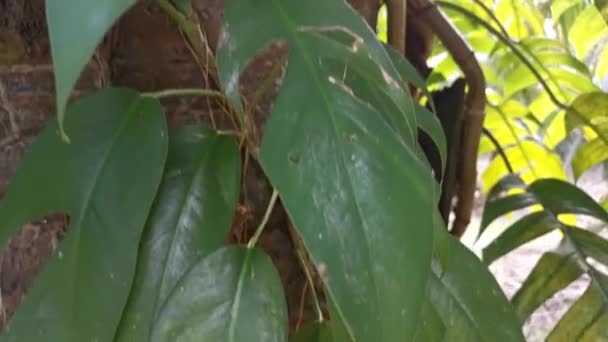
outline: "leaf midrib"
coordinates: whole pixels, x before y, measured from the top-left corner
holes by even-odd
[[[349,191],[352,195],[353,201],[356,207],[358,215],[357,216],[360,223],[365,227],[369,227],[362,214],[361,208],[354,190],[354,185],[352,184],[348,170],[345,165],[345,156],[340,144],[336,144],[341,148],[338,148],[341,162],[341,167],[349,175],[348,179]],[[292,22],[281,4],[276,0],[272,0],[280,15],[283,18],[289,32],[291,32],[292,38],[301,52],[306,51],[303,47],[304,44],[298,39],[298,35],[292,32],[296,32],[296,24]],[[331,125],[336,137],[340,135],[337,129],[337,124],[334,117],[335,113],[329,104],[330,102],[324,92],[319,91],[320,97],[330,119]],[[317,75],[317,71],[310,59],[308,54],[301,53],[302,58],[312,71],[312,78],[318,89],[325,89]],[[341,309],[340,305],[336,305],[336,309],[346,329],[351,340],[356,341],[354,332],[348,321],[345,318],[344,314]],[[371,278],[372,286],[376,299],[374,302],[378,302],[379,293],[376,283],[375,274]],[[370,248],[366,248],[367,264],[371,267],[371,255],[368,253]],[[363,237],[368,247],[371,246],[363,228]],[[328,289],[334,299],[333,291],[328,285]]]

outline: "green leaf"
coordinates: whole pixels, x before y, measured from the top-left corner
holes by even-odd
[[[414,341],[426,342],[437,341],[443,341],[446,333],[446,327],[441,318],[431,303],[428,293],[424,302],[420,316],[420,322],[415,336]]]
[[[572,239],[575,246],[579,248],[581,252],[587,257],[591,257],[601,264],[608,265],[608,241],[600,236],[589,231],[574,227],[568,227],[567,235]]]
[[[238,86],[239,75],[253,56],[272,41],[283,40],[290,42],[290,60],[305,63],[302,68],[318,66],[317,54],[324,51],[311,50],[298,39],[315,32],[320,33],[335,30],[341,26],[349,29],[343,32],[357,37],[357,47],[361,47],[363,42],[369,51],[371,58],[379,64],[389,76],[396,80],[401,80],[401,77],[393,65],[384,47],[376,38],[374,33],[367,24],[351,7],[340,1],[336,3],[319,0],[313,0],[304,2],[284,3],[268,0],[261,1],[245,0],[243,4],[230,1],[226,4],[225,15],[225,20],[228,24],[228,29],[224,32],[231,32],[222,43],[218,51],[218,66],[220,70],[220,80],[228,98],[238,111],[242,111]],[[246,16],[242,15],[242,9],[250,10],[250,15]],[[317,13],[326,13],[322,17]],[[288,87],[284,82],[283,87]],[[255,32],[259,29],[263,31]]]
[[[192,9],[191,0],[171,0],[171,1],[175,6],[175,7],[183,13],[185,14],[189,14],[192,13]]]
[[[331,328],[327,323],[316,323],[306,325],[302,328],[293,336],[289,337],[289,342],[331,342],[335,341]]]
[[[165,341],[169,342],[186,341],[287,341],[287,310],[281,283],[277,272],[269,257],[261,251],[238,246],[229,246],[220,249],[200,261],[185,275],[175,287],[164,304],[153,327],[150,341],[154,342]]]
[[[406,81],[410,83],[417,88],[421,90],[424,95],[432,102],[432,98],[426,84],[425,80],[421,76],[415,67],[405,58],[393,48],[387,44],[383,44],[391,60],[398,72]],[[430,106],[434,107],[433,105]]]
[[[544,178],[555,178],[566,179],[566,175],[559,157],[555,152],[549,151],[543,146],[536,142],[524,140],[514,146],[504,149],[505,154],[509,161],[514,172],[519,173],[521,178],[527,183]],[[496,155],[482,176],[484,192],[493,187],[508,171],[501,157]]]
[[[148,341],[151,325],[159,308],[180,278],[202,257],[206,256],[224,244],[229,231],[240,189],[240,159],[237,144],[233,137],[220,135],[202,126],[185,126],[174,133],[170,140],[168,159],[163,181],[148,220],[140,248],[138,264],[134,283],[116,340],[121,341]]]
[[[63,126],[65,107],[72,89],[77,81],[81,71],[86,65],[98,44],[115,21],[134,4],[137,0],[109,0],[105,1],[91,0],[46,0],[46,15],[51,44],[54,68],[57,111],[60,132],[64,140],[69,141]]]
[[[551,10],[552,18],[554,22],[558,22],[561,16],[565,11],[574,6],[581,3],[584,0],[555,0],[551,2],[551,7],[550,5]]]
[[[543,179],[533,183],[529,186],[528,191],[534,194],[545,208],[551,211],[554,215],[563,214],[577,214],[588,215],[608,223],[608,213],[594,200],[582,190],[575,186],[567,182],[556,179]]]
[[[429,282],[430,298],[435,313],[440,316],[445,328],[445,335],[436,341],[524,341],[522,332],[512,307],[489,271],[481,263],[474,254],[454,238],[450,237],[450,255],[448,267],[446,272],[440,272],[435,266]],[[429,329],[423,320],[418,326],[423,330]],[[423,319],[429,316],[421,315]],[[438,326],[432,328],[443,329]]]
[[[583,296],[579,298],[558,323],[547,338],[547,342],[562,341],[575,341],[588,342],[603,341],[608,338],[608,319],[607,300],[605,296],[608,280],[601,274],[599,284],[595,281],[588,287]]]
[[[560,225],[553,215],[545,211],[530,214],[517,221],[509,227],[497,238],[484,248],[482,253],[484,262],[489,265],[500,257],[512,251],[522,245],[559,227]]]
[[[57,134],[57,122],[52,122],[35,141],[21,162],[0,209],[0,242],[4,245],[20,224],[54,211],[66,211],[70,216],[70,225],[67,234],[23,301],[4,336],[4,341],[110,341],[113,337],[128,295],[134,272],[140,235],[160,181],[167,150],[166,124],[160,103],[156,99],[141,97],[135,92],[124,89],[106,89],[84,97],[68,107],[65,124],[73,132],[71,145],[63,143]]]
[[[587,6],[577,17],[574,23],[570,28],[568,35],[569,41],[573,46],[578,58],[583,59],[591,52],[594,46],[608,35],[608,28],[596,6]]]
[[[381,67],[382,80],[373,82],[377,90],[408,100],[400,78],[383,48],[360,17],[342,1],[312,0],[311,1],[249,1],[227,2],[225,39],[219,52],[220,77],[233,104],[238,105],[238,75],[254,54],[274,40],[286,40],[290,49],[285,79],[266,126],[260,153],[261,164],[275,187],[314,261],[324,272],[331,317],[342,324],[353,340],[407,340],[413,337],[430,267],[432,251],[432,227],[436,201],[433,191],[434,183],[429,167],[421,160],[416,143],[416,123],[413,105],[392,100],[399,111],[384,113],[357,96],[353,86],[328,72],[324,62],[332,57],[328,52],[352,55],[347,72],[357,72],[363,79],[369,71],[362,68],[360,51],[367,51],[366,57]],[[410,123],[408,129],[396,129],[392,122]],[[334,44],[348,35],[353,44]]]
[[[574,110],[567,111],[566,116],[566,129],[568,133],[575,128],[583,125],[592,128],[597,135],[606,143],[608,140],[608,129],[598,129],[608,123],[608,94],[600,92],[592,92],[579,95],[574,101],[571,106]]]
[[[517,313],[517,315],[522,323],[542,304],[556,293],[567,286],[578,278],[583,272],[582,268],[578,265],[574,251],[570,248],[562,247],[555,251],[544,253],[522,285],[515,294],[512,299],[512,303]]]
[[[445,172],[445,168],[447,164],[447,141],[445,132],[437,116],[422,106],[416,105],[416,119],[420,129],[431,137],[439,152],[442,168],[442,173]]]
[[[434,257],[438,263],[441,270],[445,270],[447,268],[450,255],[449,254],[449,247],[450,243],[449,239],[448,234],[445,234],[446,229],[446,224],[438,211],[436,211],[434,216],[433,251]]]
[[[587,142],[580,147],[575,154],[572,161],[572,166],[575,177],[578,179],[584,172],[608,159],[608,146],[605,142],[598,138],[596,138],[588,142]]]
[[[538,203],[538,202],[534,195],[529,193],[521,193],[487,201],[483,212],[480,230],[480,234],[497,218],[511,212],[531,206]]]
[[[517,174],[509,174],[501,179],[487,194],[487,203],[496,199],[503,193],[507,193],[512,190],[517,189],[526,189],[526,185]]]
[[[308,41],[322,52],[319,57],[321,65],[319,71],[324,72],[329,82],[337,85],[350,94],[368,103],[378,110],[381,116],[406,145],[415,146],[416,125],[415,116],[410,114],[414,109],[414,105],[410,96],[398,83],[388,77],[369,56],[366,47],[362,46],[352,49],[357,43],[357,38],[338,30],[328,29],[329,30],[304,37],[301,40]]]

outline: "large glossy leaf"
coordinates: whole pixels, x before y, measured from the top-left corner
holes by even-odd
[[[121,15],[134,4],[137,0],[108,0],[104,1],[92,0],[46,0],[46,14],[53,58],[57,108],[57,112],[59,123],[59,129],[63,137],[67,138],[64,132],[63,123],[65,106],[71,91],[78,78],[81,71],[85,66],[104,35]]]
[[[180,342],[185,341],[287,341],[287,310],[281,283],[277,272],[269,257],[264,253],[256,249],[237,246],[229,246],[220,249],[200,261],[183,277],[173,290],[159,313],[158,319],[154,324],[150,341]]]
[[[513,305],[521,322],[523,322],[543,303],[550,298],[557,292],[566,287],[584,273],[582,269],[577,262],[575,254],[573,250],[564,245],[557,250],[545,253],[540,259],[522,285],[515,294],[512,300]]]
[[[444,273],[435,266],[429,282],[429,294],[430,302],[434,310],[427,309],[431,314],[423,314],[418,325],[418,330],[436,330],[433,334],[423,334],[424,338],[419,341],[523,341],[523,335],[513,309],[491,274],[481,263],[474,254],[458,241],[449,236],[450,244],[450,256],[447,268]],[[439,325],[431,327],[425,326],[429,323],[425,320],[438,314],[444,326]],[[444,329],[444,334],[438,333]]]
[[[446,334],[446,326],[442,319],[436,310],[428,297],[431,294],[427,294],[420,314],[419,323],[414,339],[414,341],[426,342],[429,341],[443,341]]]
[[[122,89],[106,89],[81,99],[68,108],[65,126],[72,131],[72,144],[64,144],[57,134],[58,125],[52,122],[36,140],[21,162],[0,209],[0,242],[4,245],[21,224],[53,211],[65,211],[71,216],[67,235],[23,301],[3,338],[7,341],[110,341],[119,322],[121,312],[127,299],[134,272],[140,235],[161,177],[167,149],[167,137],[164,116],[159,102],[155,99],[141,97],[133,91]]]
[[[421,90],[423,94],[427,96],[427,98],[432,100],[429,90],[427,88],[425,81],[414,66],[398,52],[393,48],[389,45],[384,45],[389,57],[397,70],[402,77],[408,82],[417,88]]]
[[[415,141],[415,114],[412,106],[392,100],[399,111],[381,112],[359,97],[348,82],[357,82],[335,77],[324,66],[323,59],[330,59],[325,40],[341,33],[352,38],[354,44],[341,46],[331,51],[344,55],[345,51],[357,56],[357,52],[367,48],[370,56],[382,68],[382,80],[374,80],[373,87],[388,94],[403,96],[400,79],[382,47],[362,19],[342,2],[320,0],[283,2],[282,1],[228,1],[226,11],[225,38],[219,56],[221,78],[233,103],[238,102],[238,74],[254,54],[273,40],[282,39],[288,42],[290,50],[286,76],[268,122],[260,153],[262,165],[281,197],[315,263],[323,271],[332,318],[343,324],[351,338],[358,341],[379,340],[407,340],[412,338],[422,301],[432,253],[432,224],[436,201],[430,169],[420,158]],[[367,70],[358,66],[360,61],[353,59],[347,72],[357,72],[364,80]],[[393,122],[409,123],[408,129],[392,126]]]
[[[200,258],[210,254],[225,243],[238,198],[240,167],[238,148],[234,138],[226,135],[222,136],[201,126],[185,126],[173,134],[170,141],[168,158],[163,181],[148,220],[140,248],[136,276],[116,340],[133,342],[140,341],[148,341],[151,325],[157,311],[177,282]]]
[[[287,40],[290,44],[290,60],[297,56],[310,67],[316,64],[318,69],[318,60],[312,58],[321,51],[310,51],[297,40],[308,31],[317,29],[324,30],[331,30],[341,26],[347,27],[349,31],[362,39],[374,60],[380,64],[390,76],[396,79],[401,79],[382,45],[376,38],[374,33],[356,12],[342,1],[332,2],[317,0],[303,2],[283,3],[271,0],[258,1],[250,0],[241,1],[227,0],[225,15],[225,28],[218,53],[218,66],[220,70],[220,80],[225,89],[227,96],[237,108],[241,108],[238,85],[239,75],[253,55],[266,46],[273,40]],[[247,10],[250,15],[243,17],[241,10]],[[362,41],[357,41],[359,47]]]

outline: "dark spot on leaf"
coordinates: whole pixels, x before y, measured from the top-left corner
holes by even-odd
[[[353,133],[344,133],[344,137],[346,141],[351,143],[356,141],[357,136]]]
[[[301,159],[300,156],[296,155],[289,155],[288,160],[289,158],[289,161],[293,164],[297,164],[299,163]]]

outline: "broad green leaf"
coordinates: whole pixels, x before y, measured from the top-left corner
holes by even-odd
[[[559,227],[560,225],[553,215],[545,211],[541,211],[527,215],[514,223],[509,227],[493,241],[489,245],[484,248],[482,254],[484,263],[490,264],[502,256],[514,250],[522,245]]]
[[[450,245],[448,234],[445,233],[447,229],[446,224],[438,211],[436,211],[434,217],[433,250],[433,254],[438,266],[440,267],[440,270],[444,270],[447,268],[450,255],[449,247]]]
[[[568,68],[577,72],[577,73],[590,79],[591,75],[589,69],[585,64],[569,54],[565,52],[543,51],[534,54],[534,63],[537,67],[541,67],[545,70],[553,68]],[[518,75],[530,72],[526,65],[520,63],[514,70],[508,72]]]
[[[582,3],[583,0],[553,0],[550,5],[552,17],[553,21],[556,22],[558,21],[563,13],[570,8],[575,5]]]
[[[0,240],[3,246],[21,224],[51,212],[62,211],[69,213],[70,223],[67,234],[23,301],[5,333],[3,341],[111,341],[127,298],[135,269],[140,235],[160,181],[167,151],[166,123],[159,100],[142,97],[130,90],[109,88],[84,97],[68,107],[65,124],[73,132],[71,145],[63,143],[57,133],[58,126],[56,122],[51,123],[36,140],[20,163],[16,174],[0,207]]]
[[[530,36],[523,39],[519,43],[528,51],[532,53],[538,53],[543,51],[566,52],[568,51],[564,47],[562,42],[557,39],[548,38],[544,36]],[[564,1],[571,2],[572,0],[566,0]],[[575,1],[583,1],[581,0],[573,0]]]
[[[289,338],[289,342],[331,342],[335,341],[330,325],[326,323],[322,323],[314,322],[316,323],[308,324],[297,331],[297,333]]]
[[[108,0],[104,1],[92,0],[46,0],[46,15],[51,44],[54,70],[57,111],[60,132],[64,140],[69,140],[65,132],[63,123],[65,107],[72,89],[76,82],[82,70],[86,65],[98,44],[115,21],[134,4],[137,0]]]
[[[415,336],[414,341],[426,342],[437,341],[443,341],[446,333],[446,327],[440,316],[433,306],[429,298],[425,298],[419,320],[418,328]],[[428,291],[430,291],[429,287]]]
[[[472,50],[478,53],[490,53],[494,49],[496,45],[496,41],[492,37],[487,34],[487,31],[483,30],[477,30],[475,31],[471,31],[466,33],[466,40],[469,44]]]
[[[608,301],[606,296],[608,285],[608,279],[603,275],[598,275],[600,280],[591,283],[583,295],[572,306],[551,332],[547,338],[547,342],[564,341],[577,341],[586,342],[605,341],[608,337],[608,312],[607,308]]]
[[[155,342],[165,341],[170,342],[195,341],[286,341],[288,331],[287,310],[282,287],[278,274],[270,258],[260,250],[237,246],[229,246],[220,249],[199,261],[179,282],[173,289],[154,323],[150,341]]]
[[[290,43],[290,60],[299,59],[310,67],[317,66],[319,61],[311,59],[320,51],[310,51],[298,41],[300,37],[317,30],[317,33],[334,30],[341,26],[348,28],[345,33],[357,35],[357,47],[363,42],[369,50],[370,55],[385,71],[391,77],[397,80],[401,79],[382,44],[377,40],[374,33],[367,24],[352,8],[341,1],[335,2],[329,2],[317,0],[303,2],[285,3],[268,0],[262,2],[251,0],[246,0],[236,6],[236,1],[230,0],[226,3],[225,16],[228,28],[223,32],[230,32],[234,35],[225,35],[218,52],[218,66],[220,70],[220,80],[230,101],[238,110],[242,110],[240,103],[238,84],[239,74],[246,66],[248,61],[261,49],[267,46],[271,41],[286,40]],[[250,15],[242,16],[241,10],[251,10]],[[263,33],[257,32],[260,28],[264,28]]]
[[[507,157],[514,172],[519,173],[521,178],[528,183],[544,178],[551,178],[566,179],[566,175],[558,155],[535,142],[531,141],[523,141],[515,145],[504,150],[506,157]],[[483,191],[486,192],[496,184],[508,171],[501,157],[496,155],[482,176],[483,184]]]
[[[578,264],[574,253],[571,249],[567,249],[563,247],[555,251],[544,253],[522,285],[515,294],[512,299],[512,303],[517,313],[517,315],[522,323],[541,305],[559,291],[567,286],[578,278],[583,272],[582,268]]]
[[[516,189],[522,189],[522,190],[526,188],[526,184],[521,179],[518,175],[513,174],[509,174],[501,179],[487,194],[487,203],[496,199],[501,195],[509,192]]]
[[[543,80],[547,81],[555,93],[559,89],[555,88],[555,84],[559,85],[560,89],[568,90],[571,92],[566,94],[562,93],[564,95],[568,95],[567,98],[570,98],[570,93],[575,95],[587,92],[597,91],[598,89],[592,82],[589,77],[569,69],[550,67],[547,69],[548,75],[541,73]],[[536,77],[527,67],[522,65],[514,70],[509,72],[504,81],[505,83],[503,96],[506,98],[513,96],[530,87],[539,85],[539,81]],[[549,83],[550,79],[554,83]]]
[[[608,223],[608,213],[596,202],[587,194],[576,186],[564,181],[556,179],[543,179],[533,183],[528,187],[528,191],[534,194],[541,204],[555,215],[562,214],[577,214],[588,215]]]
[[[228,1],[225,14],[226,24],[218,60],[222,82],[233,104],[238,104],[238,75],[254,54],[274,40],[286,40],[290,49],[285,79],[266,126],[260,153],[261,164],[279,193],[288,212],[317,266],[324,271],[331,317],[343,325],[353,340],[407,340],[413,337],[418,314],[422,304],[432,255],[432,227],[436,201],[430,169],[419,157],[415,140],[415,124],[409,136],[397,135],[385,116],[398,119],[394,113],[383,113],[358,97],[343,80],[327,73],[322,61],[330,57],[322,44],[326,38],[342,31],[353,38],[353,45],[340,47],[356,56],[359,49],[364,48],[386,76],[384,82],[374,82],[377,89],[406,92],[399,86],[401,80],[382,46],[376,41],[373,33],[356,13],[343,2],[319,0],[285,2],[284,1]],[[413,108],[398,112],[408,123],[416,123]],[[365,74],[353,64],[348,70]],[[407,104],[395,104],[405,109]]]
[[[608,241],[598,235],[584,229],[573,227],[568,227],[567,234],[574,244],[585,256],[590,257],[603,264],[608,266]]]
[[[311,45],[323,52],[319,56],[321,67],[320,71],[325,72],[329,82],[338,85],[352,95],[368,103],[378,110],[381,116],[406,145],[415,146],[414,136],[416,135],[416,117],[409,114],[414,110],[414,105],[408,91],[386,75],[369,56],[365,46],[361,46],[354,49],[350,49],[357,44],[356,37],[334,29],[329,29],[323,32],[313,34],[302,38],[303,41],[309,41]]]
[[[543,141],[544,145],[551,149],[555,150],[556,146],[566,139],[568,135],[565,129],[565,111],[559,111],[558,113],[552,112],[546,117],[544,122]],[[542,117],[537,112],[533,112],[536,118]]]
[[[480,234],[497,218],[511,212],[531,206],[538,203],[538,201],[533,194],[527,193],[521,193],[519,194],[515,194],[500,198],[487,201],[485,205],[480,228]]]
[[[174,133],[170,140],[168,158],[163,181],[146,225],[146,229],[140,247],[138,263],[134,284],[115,340],[132,342],[148,340],[152,322],[160,306],[178,281],[200,258],[208,255],[225,243],[233,216],[240,188],[239,184],[240,164],[238,149],[235,139],[229,136],[223,136],[201,126],[185,126]]]
[[[427,98],[431,99],[430,93],[428,89],[425,81],[414,66],[406,59],[401,55],[393,48],[390,45],[386,44],[384,46],[392,62],[399,73],[406,81],[410,83],[417,88],[421,90],[423,94],[427,96]]]
[[[582,60],[584,58],[590,53],[595,45],[602,39],[608,36],[608,27],[602,17],[596,6],[587,6],[577,17],[574,23],[568,33],[569,42],[573,45],[577,57]]]
[[[445,132],[437,116],[426,108],[416,105],[416,120],[420,129],[431,137],[439,153],[441,162],[442,178],[447,162],[447,144]]]
[[[524,341],[522,332],[512,307],[491,274],[472,252],[454,238],[450,237],[450,255],[449,262],[446,272],[440,272],[435,266],[429,282],[429,291],[430,300],[435,313],[439,315],[445,327],[445,335],[437,341]],[[426,330],[425,322],[419,322],[419,329]],[[443,329],[440,325],[434,329]],[[421,315],[423,319],[429,316]]]
[[[592,92],[590,93],[582,94],[575,99],[571,106],[575,110],[569,110],[566,114],[566,130],[569,132],[576,127],[592,125],[596,134],[605,142],[608,141],[608,130],[600,130],[599,127],[608,124],[608,94],[600,92]]]
[[[604,143],[600,138],[596,138],[582,145],[577,151],[572,160],[572,166],[575,178],[579,178],[582,174],[594,166],[608,159],[608,144]]]

